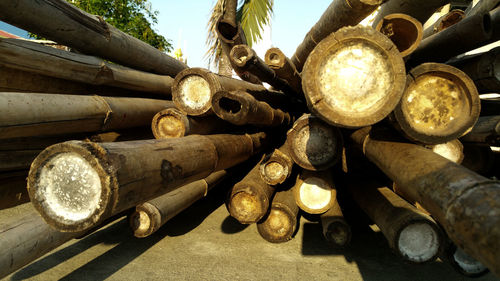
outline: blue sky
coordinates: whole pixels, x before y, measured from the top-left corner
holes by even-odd
[[[175,48],[180,47],[187,57],[189,66],[194,67],[208,67],[208,62],[203,58],[207,48],[205,44],[207,32],[207,24],[212,8],[216,1],[214,0],[192,0],[184,1],[162,0],[150,0],[153,9],[159,11],[158,23],[154,28],[162,35],[171,40]],[[306,1],[300,0],[274,0],[274,13],[272,21],[272,28],[271,37],[273,47],[279,47],[287,56],[291,56],[294,52],[297,46],[303,39],[307,32],[319,18],[323,12],[331,2],[331,0],[312,0]],[[5,30],[16,35],[25,36],[26,32],[0,22],[0,29]]]

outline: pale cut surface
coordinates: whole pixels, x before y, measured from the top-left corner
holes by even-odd
[[[405,227],[401,232],[398,241],[398,246],[400,253],[407,257],[410,260],[416,262],[421,262],[428,261],[436,255],[439,249],[439,234],[427,223],[414,223]]]
[[[284,166],[279,163],[275,161],[271,161],[271,162],[265,164],[264,170],[267,177],[272,180],[276,180],[280,179],[285,175],[288,173],[288,167]]]
[[[326,182],[320,178],[314,177],[309,177],[300,185],[300,189],[299,193],[301,202],[307,207],[313,210],[320,210],[325,207],[329,205],[332,199],[332,190],[327,182]]]
[[[453,255],[453,258],[457,265],[461,268],[466,272],[470,274],[476,274],[484,271],[486,268],[484,265],[467,254],[459,248],[458,247]]]
[[[327,126],[305,126],[299,130],[296,134],[293,145],[297,155],[300,159],[309,163],[312,165],[320,165],[328,163],[335,157],[336,151],[336,146],[335,137],[332,131]]]
[[[433,146],[432,151],[444,157],[453,162],[458,163],[461,158],[461,151],[452,143],[450,142],[446,142],[448,143],[438,144]]]
[[[211,100],[211,93],[209,84],[203,77],[196,75],[188,75],[181,80],[178,87],[180,93],[179,97],[183,105],[193,110],[201,110],[209,104]]]

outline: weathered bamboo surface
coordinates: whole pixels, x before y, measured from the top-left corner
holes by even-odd
[[[428,0],[424,1],[416,0],[390,0],[381,5],[380,9],[373,22],[373,27],[376,27],[379,22],[387,15],[395,13],[399,13],[406,14],[416,19],[423,24],[430,18],[433,13],[441,7],[449,3],[451,0]]]
[[[63,0],[19,0],[17,1],[1,1],[0,6],[0,20],[11,24],[57,42],[64,45],[72,47],[84,53],[101,57],[128,66],[155,73],[174,76],[188,66],[149,45],[123,32],[108,24],[100,17],[88,14]]]
[[[173,106],[171,101],[137,98],[109,97],[27,93],[2,92],[0,96],[0,110],[3,114],[0,118],[0,139],[22,137],[48,135],[60,135],[72,133],[97,132],[144,126],[149,126],[154,115],[160,110]]]
[[[500,1],[498,0],[481,0],[476,3],[472,8],[466,11],[466,15],[467,17],[479,14],[484,14],[489,12],[494,9],[500,5]]]
[[[326,240],[332,247],[337,248],[344,248],[348,246],[351,240],[352,234],[351,228],[344,218],[341,208],[336,197],[334,203],[328,211],[320,215],[320,217],[323,235]]]
[[[500,146],[500,116],[496,116],[484,116],[479,118],[470,132],[465,135],[461,138],[462,141],[467,142],[487,144],[495,146]]]
[[[462,10],[458,9],[454,9],[449,12],[441,17],[433,24],[427,28],[423,31],[423,38],[426,38],[447,28],[459,22],[463,19],[465,18],[465,12]]]
[[[265,63],[275,72],[278,77],[283,79],[287,81],[296,93],[302,93],[302,87],[300,75],[292,61],[278,48],[271,48],[266,51],[265,58]]]
[[[96,85],[104,85],[138,91],[153,93],[160,96],[169,97],[171,94],[171,89],[174,79],[166,75],[159,75],[136,70],[107,62],[99,58],[85,55],[78,54],[45,46],[24,40],[16,39],[0,39],[0,65],[7,67],[38,74],[45,75],[68,80]]]

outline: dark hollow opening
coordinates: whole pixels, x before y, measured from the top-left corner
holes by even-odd
[[[219,100],[219,104],[220,108],[229,113],[232,114],[236,113],[240,111],[242,107],[240,103],[239,102],[232,99],[226,98],[227,97],[223,97]]]

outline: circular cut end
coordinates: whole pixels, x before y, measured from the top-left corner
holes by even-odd
[[[166,114],[155,120],[157,121],[153,120],[156,124],[154,132],[156,138],[159,139],[172,138],[183,137],[186,132],[186,125],[184,121],[181,117],[171,114]]]
[[[271,184],[275,184],[282,183],[286,179],[289,172],[288,170],[288,166],[278,162],[274,161],[266,162],[263,166],[263,173],[267,182],[271,182]]]
[[[398,251],[406,260],[417,263],[422,263],[434,260],[438,253],[440,248],[440,236],[436,229],[428,223],[422,222],[418,222],[407,225],[399,234],[397,242]]]
[[[333,222],[329,224],[327,229],[325,233],[325,237],[328,242],[333,246],[335,247],[342,248],[349,244],[351,236],[351,230],[349,226],[344,222],[340,221],[333,221]]]
[[[310,109],[328,123],[339,126],[353,128],[371,125],[385,118],[394,108],[398,102],[404,89],[404,65],[401,55],[390,40],[380,33],[365,27],[348,27],[340,30],[319,43],[308,58],[305,64],[303,74],[303,87]]]
[[[430,63],[419,66],[410,72],[414,79],[410,80],[399,105],[395,111],[396,118],[401,128],[410,139],[420,142],[429,144],[444,143],[459,137],[472,128],[479,116],[480,106],[478,93],[471,79],[459,70],[448,65]]]
[[[332,205],[335,198],[335,194],[334,191],[328,182],[320,178],[311,176],[303,180],[303,182],[296,189],[295,193],[296,202],[299,207],[306,212],[312,214],[320,214],[326,212]]]
[[[180,105],[180,109],[184,111],[188,114],[194,114],[198,115],[197,113],[206,109],[210,108],[211,95],[212,95],[209,84],[203,77],[196,75],[188,75],[181,80],[178,84],[178,104]]]
[[[138,210],[132,214],[130,220],[130,224],[134,233],[134,236],[139,237],[145,237],[151,234],[153,229],[152,222],[148,214],[142,210]]]
[[[41,167],[36,185],[35,197],[38,203],[41,204],[46,215],[59,224],[66,225],[75,225],[90,218],[99,210],[101,197],[102,187],[100,177],[98,173],[88,161],[79,154],[71,152],[64,152],[56,155],[49,160]]]
[[[255,223],[261,219],[265,214],[267,210],[267,206],[263,206],[264,202],[255,194],[251,194],[244,191],[240,191],[233,195],[229,204],[229,211],[232,217],[233,217],[243,224],[248,224]]]
[[[275,206],[273,206],[266,220],[261,223],[257,224],[257,228],[260,235],[265,239],[270,242],[275,243],[285,242],[291,239],[294,232],[295,231],[296,219],[287,209]]]
[[[276,48],[271,48],[270,50],[269,48],[265,55],[265,62],[269,67],[277,69],[283,67],[285,63],[286,57],[282,52],[282,51]]]
[[[236,93],[225,91],[219,91],[214,94],[212,101],[213,110],[218,117],[233,124],[239,125],[243,125],[247,123],[247,117],[249,106],[246,99],[241,97],[242,93],[240,92]]]
[[[451,260],[460,272],[465,275],[471,277],[477,277],[482,275],[490,271],[481,263],[467,254],[462,250],[460,248],[456,248],[452,255]]]
[[[236,45],[231,49],[230,54],[231,60],[239,67],[244,67],[247,63],[253,56],[251,49],[248,46],[244,45]]]
[[[463,150],[463,145],[458,140],[454,140],[449,142],[441,144],[433,145],[431,149],[435,153],[440,155],[455,163],[460,164],[462,161],[464,157]]]
[[[389,38],[396,46],[403,57],[407,56],[417,48],[419,44],[422,39],[423,34],[422,25],[419,21],[410,16],[403,14],[390,14],[383,18],[383,20],[378,23],[376,29]]]

